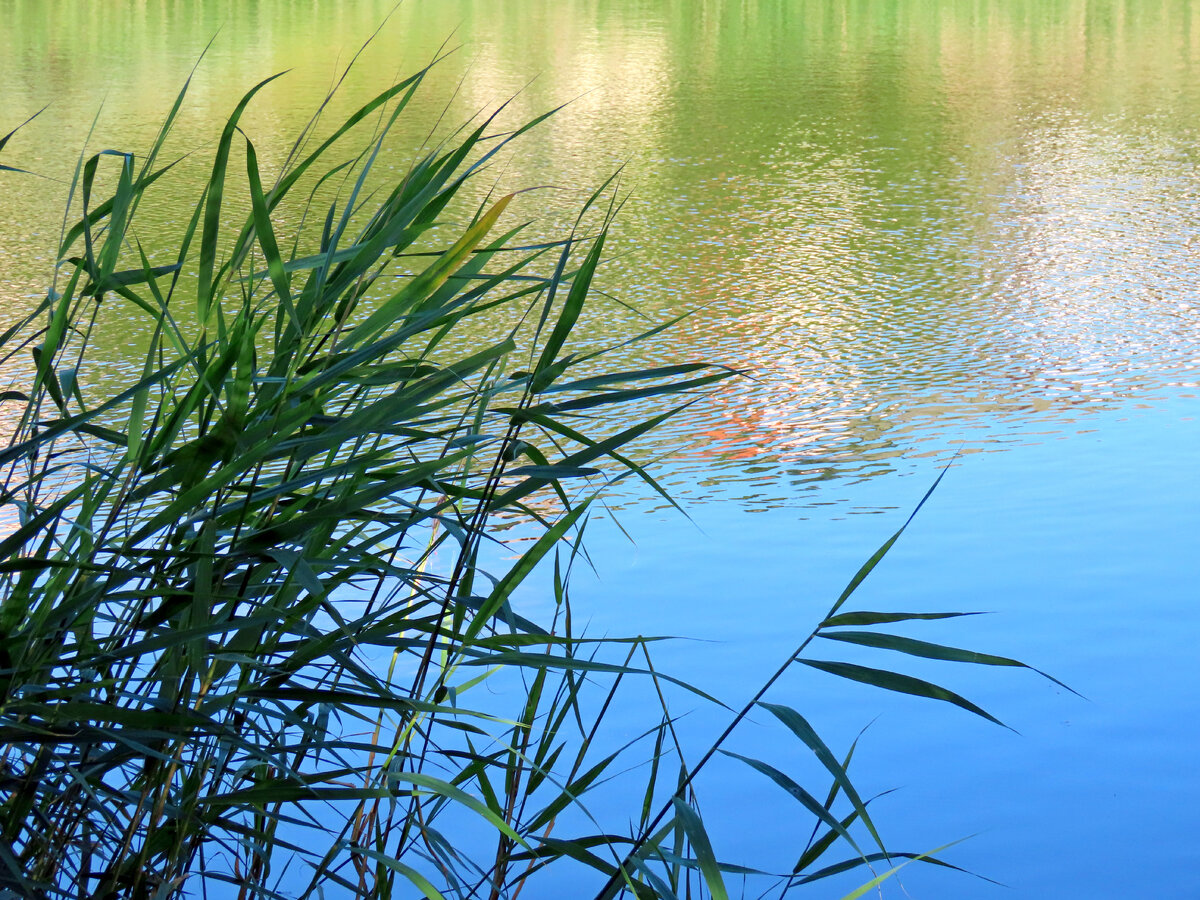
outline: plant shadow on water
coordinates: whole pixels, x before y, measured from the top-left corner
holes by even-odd
[[[28,385],[2,395],[4,414],[21,411],[4,452],[4,509],[15,517],[0,539],[0,727],[2,734],[0,892],[22,897],[322,896],[533,897],[566,867],[580,897],[728,896],[735,878],[748,896],[789,893],[850,871],[859,897],[914,860],[954,868],[932,854],[887,849],[848,770],[854,747],[834,752],[797,710],[768,701],[767,690],[794,664],[893,691],[946,701],[999,724],[993,716],[949,689],[889,669],[803,655],[812,643],[998,666],[1022,663],[896,635],[879,627],[968,614],[851,610],[847,601],[908,525],[869,557],[819,623],[702,754],[684,753],[666,697],[675,690],[719,702],[654,667],[650,637],[589,639],[574,628],[568,590],[592,504],[608,477],[652,478],[624,449],[732,372],[718,364],[690,363],[612,372],[600,352],[570,349],[619,199],[615,180],[595,191],[565,237],[529,242],[504,214],[514,194],[467,199],[496,156],[540,121],[505,132],[489,117],[432,146],[400,177],[385,181],[374,168],[427,69],[379,93],[310,150],[321,123],[315,116],[269,187],[239,118],[266,81],[240,99],[218,139],[209,177],[169,261],[155,264],[138,237],[138,210],[171,184],[173,164],[158,160],[187,92],[186,85],[147,155],[107,151],[80,159],[48,299],[2,336],[5,360],[33,359]],[[699,813],[697,778],[718,754],[744,764],[795,799],[811,822],[810,839],[774,874],[720,861]],[[811,789],[767,761],[727,752],[723,742],[751,712],[765,715],[820,764],[821,786]],[[97,387],[88,379],[92,338],[103,321],[142,321],[150,340],[127,385]],[[662,718],[630,740],[610,736],[627,684],[661,701]],[[616,822],[593,814],[605,784],[627,785],[639,779]],[[548,597],[528,616],[513,595],[536,571]],[[348,139],[366,136],[350,158],[331,163]],[[665,406],[627,422],[651,398]],[[667,322],[624,342],[652,338]]]

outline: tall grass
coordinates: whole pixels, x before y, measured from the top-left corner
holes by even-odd
[[[726,897],[729,865],[719,862],[694,802],[694,779],[751,708],[765,709],[822,763],[830,781],[822,799],[764,761],[741,758],[797,799],[814,828],[794,867],[774,877],[781,892],[859,866],[874,866],[872,885],[918,854],[888,852],[847,769],[849,755],[835,755],[797,711],[766,701],[767,683],[694,766],[684,766],[671,716],[616,751],[603,733],[622,684],[638,678],[652,697],[665,683],[712,698],[653,669],[647,638],[590,640],[574,630],[568,584],[598,483],[623,474],[656,482],[624,449],[730,372],[716,365],[682,364],[628,372],[603,369],[603,352],[570,349],[618,202],[610,182],[584,203],[576,228],[556,241],[527,242],[505,216],[511,194],[468,207],[464,188],[533,124],[502,134],[491,119],[460,130],[390,182],[374,168],[427,70],[384,90],[318,141],[319,117],[299,137],[280,172],[267,179],[239,120],[265,81],[238,101],[217,142],[209,176],[168,259],[142,246],[140,209],[178,186],[160,155],[188,91],[185,85],[148,154],[106,152],[80,159],[53,287],[37,311],[2,335],[5,359],[30,359],[30,384],[1,398],[24,409],[16,433],[1,454],[4,503],[20,520],[0,541],[0,889],[25,898],[517,897],[548,870],[577,869],[579,896]],[[796,662],[853,680],[940,699],[992,718],[951,691],[889,670],[799,657],[815,637],[926,657],[1001,665],[1020,664],[861,628],[957,614],[844,611],[847,600],[900,533],[872,557],[780,672]],[[101,320],[135,322],[149,340],[131,381],[117,385],[94,369],[96,328]],[[631,754],[647,762],[628,822],[617,829],[592,818],[589,793],[628,765]],[[545,617],[531,620],[516,601],[523,586],[550,594]],[[517,523],[519,554],[503,561],[497,522]],[[663,404],[648,418],[634,415],[655,397]]]

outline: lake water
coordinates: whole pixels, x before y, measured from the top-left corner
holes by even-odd
[[[901,790],[878,801],[877,821],[894,846],[919,852],[976,833],[947,857],[1012,888],[938,871],[906,871],[904,886],[914,898],[1199,897],[1200,771],[1193,761],[1200,731],[1200,420],[1200,5],[1186,0],[944,0],[415,0],[399,6],[347,85],[346,106],[427,62],[446,38],[461,48],[438,68],[418,113],[459,121],[520,91],[511,113],[520,118],[572,101],[507,163],[506,182],[559,186],[535,201],[553,223],[620,164],[631,196],[619,221],[604,286],[656,321],[692,308],[698,312],[629,361],[716,359],[750,374],[675,420],[657,439],[660,477],[689,510],[691,522],[627,491],[614,512],[635,543],[604,521],[592,530],[597,575],[578,579],[575,602],[595,632],[685,634],[699,639],[663,649],[659,662],[734,702],[749,694],[815,623],[859,564],[898,526],[956,450],[963,454],[913,526],[852,602],[862,608],[991,610],[995,614],[928,625],[909,634],[1018,658],[1049,671],[1089,698],[1084,701],[1027,673],[943,665],[905,668],[969,696],[1021,733],[1004,731],[946,705],[881,694],[812,672],[793,672],[772,695],[804,710],[836,749],[871,722],[853,764],[860,786]],[[50,104],[6,149],[5,162],[65,180],[103,102],[90,146],[144,147],[209,38],[218,35],[199,71],[175,141],[178,149],[205,148],[239,93],[266,75],[292,68],[255,106],[246,129],[277,158],[347,59],[392,7],[386,2],[60,2],[0,0],[0,133]],[[701,788],[723,857],[786,868],[809,828],[767,783],[723,766]],[[0,318],[11,320],[42,288],[63,201],[60,181],[5,178],[0,189]],[[798,761],[802,755],[762,722],[739,736],[740,748]],[[629,331],[639,321],[617,306],[584,323],[585,340]],[[123,334],[114,328],[110,355],[119,369]],[[700,742],[714,725],[704,719],[689,731]],[[161,210],[165,230],[183,212]]]

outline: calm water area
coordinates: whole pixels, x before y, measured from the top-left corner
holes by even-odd
[[[888,695],[813,672],[792,672],[772,695],[803,710],[837,751],[869,724],[851,769],[862,789],[897,791],[877,801],[877,823],[896,848],[921,852],[973,834],[946,858],[1009,886],[913,866],[884,896],[924,898],[1200,897],[1200,653],[1200,13],[1200,2],[1159,0],[406,0],[381,30],[337,101],[346,109],[427,62],[444,42],[458,50],[435,69],[414,120],[457,122],[511,98],[514,120],[571,101],[505,162],[504,183],[554,186],[525,201],[552,226],[620,165],[630,197],[618,221],[603,287],[645,315],[606,305],[582,325],[584,340],[602,340],[691,309],[697,312],[627,361],[716,360],[748,373],[675,419],[645,451],[691,520],[626,487],[590,535],[596,574],[580,573],[574,603],[595,633],[677,634],[693,638],[661,649],[657,664],[739,704],[813,626],[861,562],[901,524],[946,463],[959,454],[938,491],[853,603],[863,609],[991,611],[905,633],[1024,660],[1071,684],[1086,700],[1024,671],[895,663],[971,698],[1014,728],[1007,732],[945,704]],[[0,134],[47,106],[7,149],[3,161],[50,177],[0,180],[0,326],[16,318],[44,289],[69,177],[81,146],[144,149],[210,37],[172,148],[203,160],[238,95],[265,76],[290,68],[253,106],[245,128],[276,162],[350,57],[393,6],[378,0],[0,0]],[[700,788],[722,857],[774,869],[789,868],[811,825],[771,783],[724,762]],[[807,756],[763,720],[739,733],[735,748],[801,767]],[[122,347],[139,336],[107,322],[113,378],[122,373]],[[719,722],[701,717],[684,730],[700,743]],[[168,233],[191,208],[154,210]]]

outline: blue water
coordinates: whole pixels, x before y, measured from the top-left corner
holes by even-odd
[[[1086,430],[1003,452],[962,457],[898,543],[849,602],[847,609],[991,611],[991,615],[895,627],[907,635],[1020,659],[1065,681],[1086,700],[1022,670],[892,660],[901,671],[941,683],[982,706],[1018,732],[1007,731],[943,703],[888,694],[796,666],[767,698],[801,708],[838,753],[869,723],[851,767],[862,791],[900,790],[878,801],[875,816],[892,848],[921,852],[973,835],[944,858],[1010,886],[1020,898],[1194,896],[1195,835],[1200,832],[1200,777],[1193,752],[1200,734],[1200,603],[1200,514],[1194,488],[1200,425],[1193,395],[1183,394],[1132,409],[1091,416]],[[748,514],[731,502],[691,509],[694,525],[678,517],[625,523],[638,543],[634,546],[612,530],[593,530],[590,543],[600,576],[580,595],[597,631],[689,634],[709,643],[684,642],[658,653],[663,669],[693,675],[698,685],[733,703],[746,699],[817,621],[864,558],[900,524],[938,473],[931,464],[880,486],[835,488],[843,503],[889,501],[897,510],[872,516],[798,514],[786,508]],[[729,814],[715,817],[731,859],[757,859],[765,869],[790,864],[789,838],[807,838],[807,828],[767,830],[802,810],[766,780],[723,763],[719,775],[701,782],[700,800]],[[997,898],[1014,895],[983,881],[909,866],[901,877],[913,897]],[[789,735],[761,720],[734,736],[739,751],[799,764],[806,756]],[[835,658],[885,665],[885,653],[849,655],[840,647]],[[716,733],[719,715],[693,730],[697,741]]]

